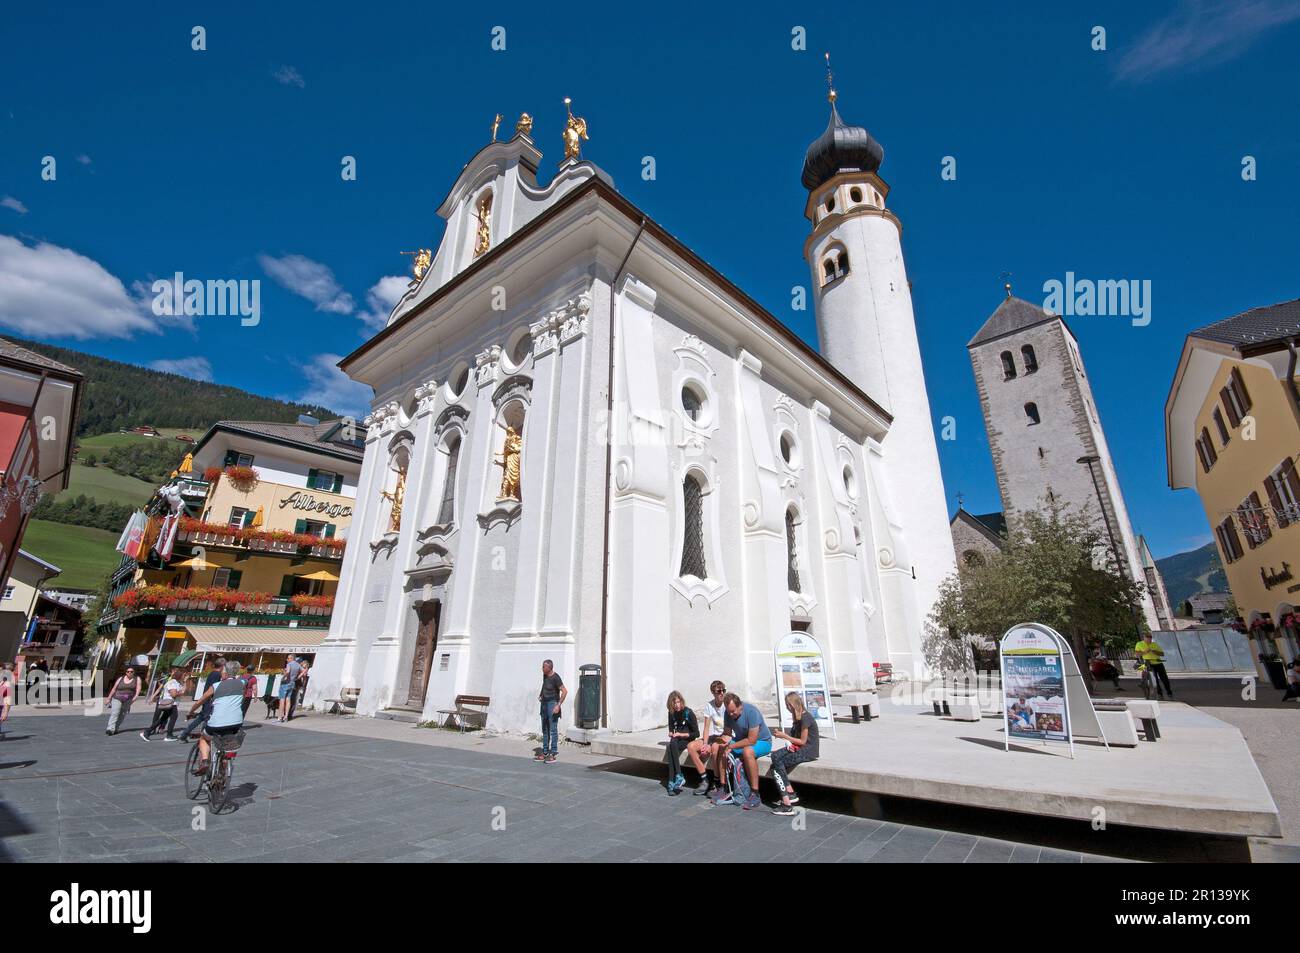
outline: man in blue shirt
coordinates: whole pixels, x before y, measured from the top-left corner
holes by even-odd
[[[724,698],[725,710],[724,729],[732,738],[722,749],[724,753],[731,753],[742,759],[750,788],[750,793],[742,805],[745,810],[752,810],[760,807],[757,759],[770,755],[772,748],[772,734],[762,715],[754,705],[742,702],[735,693],[728,693]],[[715,802],[719,804],[733,803],[724,790]]]

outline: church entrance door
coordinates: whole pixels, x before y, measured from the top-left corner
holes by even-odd
[[[427,690],[436,646],[440,605],[437,601],[423,602],[417,609],[417,615],[419,622],[410,676],[407,706],[422,710]]]

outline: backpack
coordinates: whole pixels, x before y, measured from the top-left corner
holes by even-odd
[[[728,780],[733,800],[743,801],[748,799],[752,793],[747,778],[743,760],[728,752]]]

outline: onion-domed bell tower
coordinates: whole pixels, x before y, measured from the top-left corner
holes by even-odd
[[[834,85],[829,83],[830,120],[825,132],[808,147],[801,179],[809,194],[805,214],[813,226],[804,249],[812,274],[820,352],[865,393],[891,414],[893,421],[872,469],[884,477],[884,501],[894,537],[892,551],[877,553],[881,572],[897,571],[912,577],[915,612],[906,624],[910,630],[922,625],[933,604],[940,582],[956,568],[945,495],[907,275],[901,247],[901,222],[885,205],[889,187],[878,174],[884,150],[865,128],[846,124],[838,112]],[[913,631],[907,641],[915,647],[921,633]]]

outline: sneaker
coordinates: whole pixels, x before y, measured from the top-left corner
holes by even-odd
[[[178,738],[173,736],[167,735],[169,736],[165,736],[164,741],[169,742],[175,742],[181,740]]]
[[[744,810],[753,810],[762,806],[761,798],[757,794],[751,793],[742,806]]]
[[[679,773],[673,780],[672,784],[676,791],[680,791],[685,785],[685,777]]]
[[[142,740],[149,741],[150,739],[149,735],[143,731],[139,733],[139,736]]]
[[[114,732],[111,730],[106,730],[105,732],[106,736],[110,736],[110,737],[114,735]]]
[[[555,764],[557,760],[557,755],[553,753],[546,755],[545,760],[545,764]]]
[[[731,794],[723,789],[719,790],[712,799],[711,803],[717,806],[723,806],[732,805],[736,803],[733,799]]]
[[[798,807],[794,805],[785,805],[779,803],[773,807],[772,813],[779,816],[795,816],[798,811]]]
[[[537,752],[534,757],[534,761],[539,762],[543,762],[547,756],[542,752]]]

